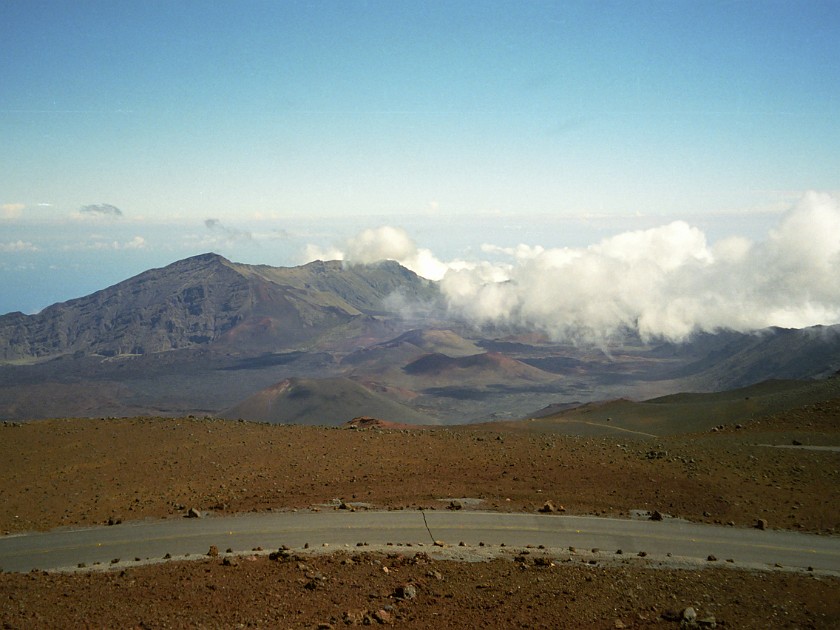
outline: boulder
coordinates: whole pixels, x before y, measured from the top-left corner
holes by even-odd
[[[682,612],[682,620],[688,623],[694,623],[697,619],[697,614],[696,610],[692,607],[686,607]]]
[[[410,600],[416,598],[417,594],[417,588],[412,584],[406,584],[401,586],[400,586],[395,590],[394,595],[397,598],[405,600]]]

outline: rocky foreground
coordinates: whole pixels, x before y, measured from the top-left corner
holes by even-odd
[[[765,526],[835,535],[840,527],[840,456],[836,451],[767,446],[837,446],[840,401],[833,400],[776,417],[702,434],[644,439],[571,438],[549,433],[467,427],[423,429],[384,428],[326,429],[193,419],[55,420],[0,426],[0,529],[5,533],[184,515],[188,511],[226,513],[273,509],[339,509],[343,502],[385,508],[446,509],[452,497],[471,497],[461,508],[536,512],[548,502],[567,513],[627,516],[632,510],[646,510],[733,527]],[[637,627],[834,628],[840,626],[840,579],[773,569],[753,573],[732,568],[672,569],[636,558],[610,565],[582,557],[550,557],[536,550],[512,550],[502,558],[473,564],[430,559],[421,548],[395,547],[378,553],[356,548],[329,555],[225,553],[191,561],[68,574],[0,574],[0,621],[7,627],[339,627],[349,624],[393,624],[399,627]]]
[[[189,508],[218,513],[307,508],[340,499],[393,509],[416,508],[443,509],[446,497],[473,497],[479,510],[536,511],[548,500],[571,514],[626,516],[633,510],[656,511],[694,521],[750,527],[763,518],[770,527],[831,534],[840,531],[840,454],[833,451],[770,447],[840,444],[840,403],[840,398],[777,416],[701,434],[644,439],[630,433],[626,438],[586,438],[523,430],[461,427],[420,429],[391,428],[363,430],[271,425],[203,419],[53,420],[0,425],[0,533],[180,515]]]
[[[227,556],[101,572],[66,574],[0,574],[0,620],[5,628],[92,627],[97,628],[180,628],[199,627],[336,628],[358,625],[390,625],[407,628],[485,627],[490,628],[714,628],[837,628],[840,621],[840,580],[779,572],[753,573],[729,569],[667,570],[633,564],[607,567],[572,561],[556,561],[529,549],[505,559],[474,563],[433,560],[420,548],[395,547],[392,553],[343,552],[325,556],[288,554]]]

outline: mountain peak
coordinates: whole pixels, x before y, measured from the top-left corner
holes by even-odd
[[[0,317],[0,361],[59,356],[65,354],[138,355],[214,344],[239,351],[269,351],[305,347],[330,334],[346,338],[367,334],[368,328],[382,325],[374,316],[396,316],[385,299],[397,290],[430,303],[437,289],[397,265],[346,268],[340,261],[311,263],[307,266],[285,268],[234,263],[214,252],[207,252],[152,269],[92,294],[50,306],[35,316],[12,314]]]
[[[230,260],[221,255],[214,252],[207,252],[205,253],[196,255],[179,260],[168,265],[168,267],[181,266],[199,265],[203,266],[209,264],[224,264],[229,265],[233,263]]]

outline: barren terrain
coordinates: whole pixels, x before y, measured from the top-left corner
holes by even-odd
[[[536,511],[548,500],[567,513],[627,516],[634,510],[649,510],[723,526],[750,527],[763,518],[768,526],[837,535],[840,520],[840,453],[800,446],[839,446],[840,398],[711,432],[650,438],[630,433],[616,437],[572,437],[516,425],[410,428],[382,426],[361,429],[278,426],[206,419],[50,420],[0,426],[0,529],[6,533],[184,515],[189,508],[218,513],[298,509],[336,510],[337,500],[387,509],[446,509],[452,497],[475,498],[462,509]],[[390,554],[364,553],[299,558],[281,562],[258,556],[219,557],[93,573],[0,575],[0,618],[7,627],[232,627],[316,627],[320,624],[393,623],[401,627],[614,627],[678,626],[683,609],[693,606],[700,618],[730,627],[837,627],[840,622],[840,579],[776,571],[754,573],[727,568],[695,570],[661,569],[637,559],[616,567],[558,560],[536,567],[532,557],[469,564],[412,558],[421,550],[402,547]],[[415,597],[400,597],[400,586],[414,585]]]

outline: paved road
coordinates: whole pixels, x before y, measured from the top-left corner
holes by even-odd
[[[134,564],[136,558],[158,560],[168,553],[174,556],[205,554],[211,545],[242,552],[259,547],[270,551],[284,544],[293,548],[305,546],[332,548],[364,542],[373,545],[420,543],[429,548],[435,539],[453,546],[454,557],[463,549],[465,558],[483,542],[485,547],[539,545],[558,550],[598,548],[615,560],[615,550],[622,549],[624,559],[644,550],[650,558],[681,558],[705,561],[711,553],[721,562],[732,558],[737,566],[773,566],[777,564],[789,569],[807,569],[840,575],[840,538],[770,530],[762,531],[696,524],[669,519],[660,522],[586,517],[456,511],[332,511],[322,512],[274,513],[125,523],[120,525],[7,536],[0,538],[0,568],[6,571],[75,568],[79,563],[109,565],[113,559]],[[467,547],[456,547],[462,541]]]

